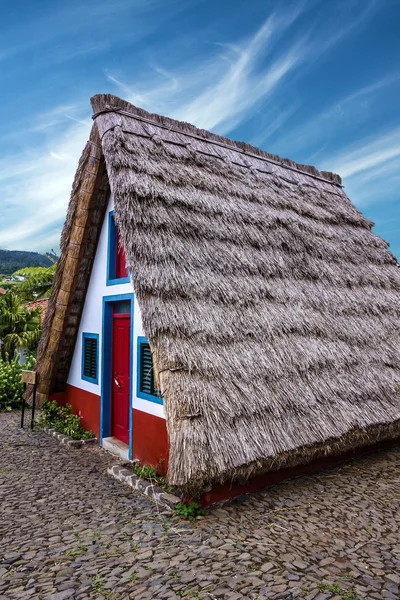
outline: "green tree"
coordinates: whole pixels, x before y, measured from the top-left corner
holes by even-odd
[[[29,350],[34,350],[38,343],[41,332],[41,327],[40,308],[35,309],[30,311],[21,301],[20,297],[12,291],[10,291],[0,297],[0,331],[1,355],[3,359],[9,358],[11,361],[13,359],[17,349],[23,347]]]
[[[13,290],[23,298],[23,299],[28,300],[40,299],[49,297],[56,267],[56,263],[48,267],[30,267],[21,269],[12,274],[15,276],[21,276],[25,278],[14,286]]]

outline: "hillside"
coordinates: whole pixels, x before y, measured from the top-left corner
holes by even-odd
[[[39,266],[46,267],[50,266],[53,263],[45,256],[36,252],[8,250],[0,249],[0,274],[10,274],[22,268]]]

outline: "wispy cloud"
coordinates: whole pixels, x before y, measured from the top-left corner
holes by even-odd
[[[288,120],[296,111],[300,103],[295,101],[293,104],[286,107],[272,106],[270,102],[265,108],[264,112],[268,109],[268,116],[267,123],[264,127],[261,122],[257,134],[252,136],[251,140],[248,141],[253,145],[260,147],[274,134],[280,130]]]
[[[301,34],[293,32],[292,27],[299,20],[306,17],[318,2],[299,2],[295,4],[288,4],[285,10],[277,10],[265,20],[252,36],[230,43],[216,41],[214,45],[223,50],[207,60],[182,61],[175,73],[158,66],[142,81],[135,72],[135,84],[130,83],[127,75],[117,75],[111,71],[107,71],[107,77],[128,100],[151,111],[163,113],[207,129],[216,129],[221,133],[228,133],[247,118],[261,103],[265,104],[269,97],[276,99],[277,91],[293,77],[298,77],[335,45],[348,36],[372,15],[376,8],[377,0],[371,0],[363,5],[356,19],[347,19],[344,27],[342,21],[321,24],[318,20],[312,20],[303,27]],[[293,102],[290,106],[283,108],[265,128],[264,137],[261,130],[252,141],[258,145],[283,125],[296,110],[298,103]],[[329,116],[321,115],[321,121]]]
[[[295,43],[285,52],[271,60],[264,68],[259,65],[261,58],[282,36],[300,14],[299,9],[297,12],[280,16],[274,15],[266,20],[260,28],[248,42],[237,49],[231,57],[225,57],[229,66],[221,77],[212,83],[192,101],[177,110],[181,119],[192,122],[203,128],[212,129],[218,126],[226,130],[230,130],[239,122],[249,109],[258,103],[260,99],[267,97],[299,62],[303,59],[304,39]]]
[[[0,185],[3,200],[0,211],[0,245],[9,249],[32,248],[42,250],[58,245],[61,224],[65,216],[66,207],[78,158],[86,142],[91,123],[89,118],[84,124],[74,124],[40,148],[32,148],[20,155],[8,157],[0,161]]]
[[[216,44],[217,48],[225,50],[206,61],[195,64],[189,63],[176,74],[157,67],[153,72],[153,76],[149,82],[145,82],[135,88],[111,73],[107,74],[108,78],[131,102],[159,112],[166,112],[179,119],[191,122],[202,128],[212,129],[217,128],[221,132],[228,132],[236,126],[260,100],[265,100],[300,62],[305,59],[306,36],[296,40],[285,50],[279,53],[274,52],[274,48],[285,33],[302,13],[303,8],[300,4],[297,9],[270,16],[252,36],[235,44]]]
[[[166,10],[164,0],[84,0],[69,0],[69,2],[54,2],[50,8],[38,1],[29,21],[20,18],[14,27],[0,28],[0,62],[8,60],[19,55],[35,52],[40,48],[48,47],[49,51],[46,56],[48,64],[65,62],[80,56],[102,52],[111,45],[122,45],[131,44],[141,39],[182,10],[182,5],[192,4],[197,0],[188,0],[184,3],[174,0],[170,0]],[[34,60],[31,68],[36,66]],[[132,16],[135,22],[132,26]]]
[[[346,190],[351,199],[362,209],[375,207],[375,211],[379,207],[380,225],[383,229],[382,235],[393,235],[392,228],[386,226],[383,217],[386,209],[393,213],[394,206],[398,204],[400,180],[400,127],[388,132],[382,132],[372,138],[361,139],[356,143],[344,148],[338,153],[328,158],[321,164],[323,168],[339,173],[343,178]]]
[[[307,119],[303,119],[300,125],[294,126],[286,136],[281,136],[277,144],[278,148],[290,146],[293,153],[310,150],[310,159],[318,156],[327,147],[329,142],[333,145],[334,139],[345,129],[362,119],[367,120],[373,109],[373,105],[379,101],[380,95],[385,89],[400,81],[400,71],[387,75],[373,82],[356,89],[333,102],[323,110]],[[287,119],[292,114],[289,110],[282,118]]]
[[[349,178],[359,174],[368,170],[370,175],[378,166],[382,175],[382,166],[385,165],[387,170],[388,166],[388,160],[391,169],[394,164],[392,159],[396,158],[400,158],[400,127],[390,132],[379,136],[373,139],[361,140],[354,149],[341,151],[336,157],[329,158],[330,167],[339,173],[344,177]]]
[[[382,93],[399,80],[400,73],[393,73],[344,94],[323,108],[319,104],[311,119],[289,129],[287,124],[299,119],[302,107],[310,101],[306,94],[298,96],[296,86],[310,70],[372,16],[378,5],[377,0],[338,2],[334,10],[318,0],[309,0],[274,3],[275,9],[249,34],[249,27],[237,28],[231,37],[222,28],[192,30],[187,32],[188,37],[195,31],[196,43],[194,52],[182,52],[184,34],[178,39],[173,35],[166,46],[153,42],[146,54],[137,42],[147,34],[165,29],[165,22],[181,11],[205,0],[168,0],[167,10],[162,0],[117,0],[111,4],[106,0],[71,1],[68,10],[57,5],[53,14],[39,14],[24,28],[10,28],[0,43],[0,59],[23,54],[34,49],[52,47],[54,53],[45,52],[46,68],[63,69],[75,62],[80,73],[83,68],[89,77],[77,77],[79,91],[46,111],[21,117],[17,126],[7,131],[2,139],[12,146],[0,163],[0,246],[12,248],[30,248],[44,250],[57,245],[76,166],[88,135],[91,123],[88,113],[87,90],[96,91],[107,82],[109,87],[129,101],[151,111],[169,115],[225,134],[250,123],[245,139],[260,146],[267,140],[279,140],[272,150],[304,162],[306,156],[321,156],[328,169],[340,171],[355,189],[355,198],[364,193],[364,203],[385,177],[388,189],[396,184],[400,155],[399,129],[386,131],[352,145],[341,137],[329,159],[326,154],[331,147],[330,140],[339,132],[338,123],[349,123],[359,117],[361,106],[366,114]],[[110,60],[97,60],[104,51]],[[115,47],[124,48],[123,53],[115,54]],[[265,11],[264,3],[260,1],[258,10]],[[93,33],[87,38],[88,24]],[[258,124],[251,128],[251,118]],[[64,20],[63,28],[55,26]],[[37,33],[34,37],[28,35],[33,30]]]

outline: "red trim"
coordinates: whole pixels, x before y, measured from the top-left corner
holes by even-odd
[[[169,443],[165,419],[151,415],[137,409],[133,409],[133,458],[137,458],[143,464],[150,464],[157,468],[158,472],[163,475],[167,473],[169,452]]]
[[[158,417],[133,408],[133,458],[139,459],[142,464],[150,464],[157,468],[160,474],[165,475],[168,469],[169,443],[165,419]],[[93,431],[99,441],[100,438],[100,397],[77,387],[67,384],[65,392],[54,394],[51,398],[63,406],[67,403],[71,404],[73,412],[82,416],[82,426]]]
[[[67,384],[65,392],[57,393],[50,397],[51,400],[56,400],[59,405],[64,406],[68,403],[72,405],[72,411],[76,414],[80,414],[82,426],[86,429],[93,431],[99,441],[100,437],[100,398],[99,396],[77,387]]]
[[[339,455],[323,457],[306,464],[271,472],[254,477],[242,485],[237,482],[214,486],[212,490],[206,493],[197,501],[204,506],[227,500],[256,491],[273,486],[283,481],[338,465],[346,461],[389,448],[400,443],[400,437],[393,440],[384,441],[373,445],[355,449]],[[160,418],[133,408],[133,458],[139,459],[142,464],[150,464],[157,468],[160,474],[166,474],[168,466],[169,450],[169,442],[165,419]],[[73,413],[81,413],[83,427],[92,430],[99,440],[100,410],[100,397],[94,394],[67,384],[65,393],[54,394],[51,398],[56,400],[59,404],[64,405],[68,402],[72,405]]]
[[[233,482],[228,484],[214,486],[210,492],[206,493],[197,501],[203,506],[207,506],[219,502],[228,500],[232,498],[273,486],[285,480],[291,479],[337,465],[349,460],[357,458],[383,450],[387,449],[400,442],[400,438],[380,442],[373,445],[360,448],[343,453],[339,455],[323,457],[308,463],[294,467],[273,471],[254,477],[242,485],[237,482]]]

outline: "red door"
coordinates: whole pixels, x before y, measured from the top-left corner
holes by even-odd
[[[112,384],[111,435],[117,438],[123,442],[129,445],[129,422],[130,400],[130,314],[113,314],[112,360]]]

